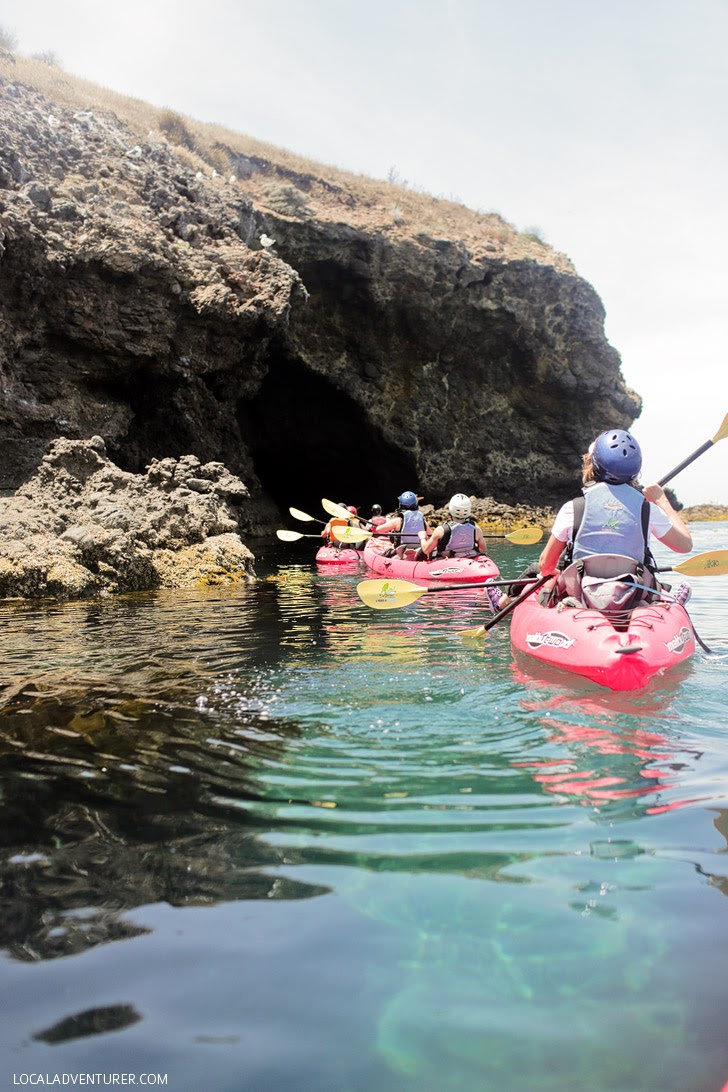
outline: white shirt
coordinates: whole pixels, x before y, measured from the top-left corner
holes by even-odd
[[[551,534],[560,541],[566,543],[572,539],[574,513],[572,500],[564,504],[558,512],[551,530]],[[648,533],[655,536],[659,540],[663,540],[668,533],[672,526],[670,519],[663,511],[654,504],[650,502],[650,511],[648,527]]]

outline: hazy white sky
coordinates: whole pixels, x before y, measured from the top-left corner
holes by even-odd
[[[380,178],[395,172],[418,188],[500,214],[520,229],[535,227],[556,248],[566,253],[602,298],[607,312],[606,335],[622,355],[625,380],[644,398],[644,410],[632,429],[644,448],[644,480],[659,478],[717,432],[728,409],[728,0],[392,0],[209,0],[205,5],[184,0],[2,0],[0,25],[16,34],[21,53],[53,51],[67,70],[143,100],[236,130],[316,160]],[[728,439],[714,447],[672,483],[684,503],[728,502]]]

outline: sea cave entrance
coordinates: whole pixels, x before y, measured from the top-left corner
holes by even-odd
[[[413,459],[387,442],[369,421],[360,407],[325,378],[284,357],[271,358],[267,375],[254,398],[240,402],[237,413],[241,433],[253,459],[256,473],[264,490],[283,512],[291,505],[322,517],[321,497],[357,506],[362,514],[368,514],[372,503],[380,503],[385,511],[395,508],[397,495],[404,490],[417,488],[416,468]]]

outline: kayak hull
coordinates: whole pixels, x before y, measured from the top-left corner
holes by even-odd
[[[353,549],[345,548],[340,549],[334,546],[326,545],[322,545],[318,550],[316,556],[316,564],[328,567],[341,567],[359,564],[360,556],[359,552]]]
[[[385,578],[408,580],[429,587],[435,587],[439,584],[456,585],[482,584],[489,579],[499,577],[499,569],[490,557],[483,555],[473,558],[456,558],[416,562],[414,558],[414,551],[406,551],[411,556],[386,558],[381,554],[388,544],[370,539],[367,543],[362,556],[365,563],[372,571]]]
[[[623,691],[643,689],[655,677],[688,660],[695,652],[695,635],[687,612],[678,603],[658,603],[633,609],[625,629],[616,629],[610,620],[597,610],[582,608],[568,608],[560,611],[540,604],[535,595],[514,609],[511,624],[511,641],[514,649],[537,661],[578,675],[613,690]]]

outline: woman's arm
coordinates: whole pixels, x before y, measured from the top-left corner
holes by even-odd
[[[552,574],[556,571],[558,562],[564,547],[565,543],[551,534],[539,558],[539,568],[542,575]]]
[[[659,539],[665,545],[677,553],[688,553],[692,548],[692,536],[686,525],[678,513],[671,504],[664,490],[659,484],[655,483],[644,487],[643,492],[644,496],[667,516],[671,525],[669,531]]]

